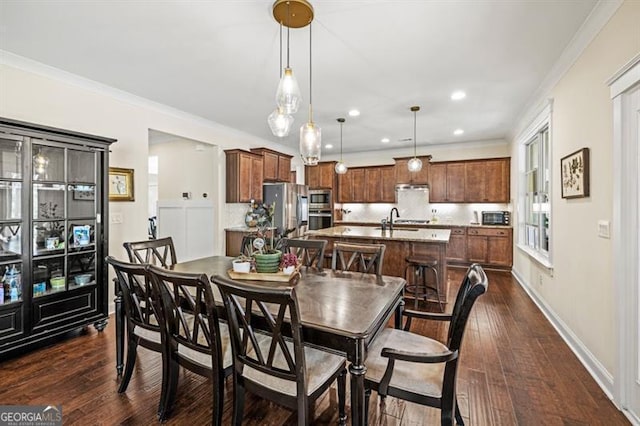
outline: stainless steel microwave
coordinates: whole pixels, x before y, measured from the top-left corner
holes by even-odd
[[[309,190],[309,208],[312,210],[331,210],[331,190]]]
[[[498,225],[509,226],[511,222],[510,219],[510,211],[482,211],[482,225]]]

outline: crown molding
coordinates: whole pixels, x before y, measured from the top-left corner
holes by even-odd
[[[278,144],[274,142],[263,139],[234,128],[226,126],[199,116],[133,94],[77,75],[28,58],[0,49],[0,64],[8,66],[48,78],[98,94],[112,98],[139,107],[148,109],[212,129],[226,136],[240,139],[250,144],[258,146],[273,146]],[[164,129],[155,129],[160,131]]]
[[[551,70],[530,98],[515,121],[514,125],[508,134],[508,139],[512,140],[523,131],[546,104],[552,90],[602,29],[625,0],[599,0],[574,36],[555,63]]]

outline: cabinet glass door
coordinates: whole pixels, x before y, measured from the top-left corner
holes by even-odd
[[[68,231],[66,240],[68,244],[68,255],[67,259],[68,283],[70,289],[96,284],[96,243],[95,239],[96,231],[96,201],[97,197],[96,178],[96,167],[97,161],[96,152],[68,149],[68,190],[67,195],[68,215]]]
[[[9,135],[0,137],[0,305],[21,301],[23,292],[22,279],[22,238],[23,222],[22,217],[23,153],[23,145],[22,138],[12,139]]]

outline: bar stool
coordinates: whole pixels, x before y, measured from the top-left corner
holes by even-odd
[[[432,258],[417,256],[408,256],[404,259],[407,264],[404,274],[407,284],[405,288],[406,292],[413,295],[414,299],[414,309],[418,310],[418,299],[423,298],[427,302],[428,290],[436,291],[435,292],[441,312],[444,312],[444,307],[441,299],[438,285],[439,281],[438,272],[438,261]],[[435,278],[435,282],[434,286],[428,285],[427,276],[429,270],[433,272]],[[413,270],[413,280],[407,279],[407,271]],[[417,275],[421,277],[421,283],[416,279]]]

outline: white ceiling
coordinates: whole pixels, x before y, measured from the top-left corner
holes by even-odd
[[[313,23],[313,117],[322,129],[324,142],[339,146],[338,117],[344,117],[344,152],[364,151],[410,146],[413,133],[413,116],[408,107],[419,104],[417,138],[420,145],[504,138],[598,1],[594,0],[558,0],[361,1],[311,0],[316,11]],[[298,146],[298,129],[307,119],[309,72],[309,28],[291,30],[291,64],[304,97],[290,136],[281,140],[271,135],[265,119],[275,106],[274,97],[279,77],[279,27],[271,15],[272,1],[227,0],[191,1],[146,0],[126,1],[18,1],[0,0],[0,48],[69,72],[290,147]],[[465,90],[467,98],[454,103],[449,96],[455,90]],[[352,107],[362,111],[359,118],[345,116]],[[452,135],[457,127],[466,131],[461,137]],[[386,145],[379,141],[385,136],[392,140]]]

